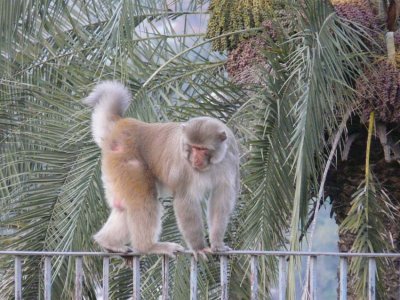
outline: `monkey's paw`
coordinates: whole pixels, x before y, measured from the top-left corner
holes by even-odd
[[[169,253],[166,254],[170,256],[172,257],[175,257],[175,253],[178,252],[182,252],[186,249],[184,247],[176,243],[165,243],[168,244]]]
[[[197,262],[199,258],[199,257],[203,260],[207,262],[208,261],[207,254],[212,254],[211,248],[209,247],[204,248],[199,250],[193,250],[192,252],[194,257]]]
[[[233,250],[228,246],[224,245],[212,245],[210,250],[211,250],[212,253],[225,252]]]
[[[182,246],[176,243],[168,242],[160,242],[156,244],[155,244],[151,250],[150,252],[152,253],[163,254],[167,255],[173,258],[175,258],[176,251],[177,252],[181,252],[185,250]]]
[[[219,244],[217,245],[211,245],[211,248],[208,248],[207,252],[212,254],[215,253],[231,251],[233,249],[229,247],[224,244]]]
[[[126,253],[133,252],[132,248],[131,248],[127,246],[121,246],[117,247],[113,246],[103,246],[104,250],[111,253]]]

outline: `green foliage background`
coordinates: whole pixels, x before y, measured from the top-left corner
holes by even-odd
[[[1,249],[49,251],[99,251],[91,238],[107,217],[108,210],[103,199],[100,176],[99,150],[90,138],[90,111],[80,103],[97,81],[114,78],[127,84],[134,98],[126,115],[150,122],[180,120],[201,114],[217,117],[233,128],[242,147],[242,193],[230,225],[227,241],[233,248],[261,250],[300,249],[299,237],[304,230],[308,215],[316,200],[320,177],[326,164],[326,153],[331,150],[329,142],[346,112],[358,107],[351,83],[358,77],[368,49],[364,42],[364,32],[337,17],[328,2],[309,0],[300,5],[290,1],[277,7],[284,10],[284,17],[273,13],[278,8],[270,1],[210,1],[214,14],[208,26],[208,38],[204,40],[209,2],[196,0],[186,1],[139,0],[99,1],[18,0],[0,2],[0,65],[0,164],[1,228],[9,230],[0,237]],[[274,40],[268,39],[269,50],[264,54],[273,71],[261,70],[262,84],[237,86],[228,79],[224,66],[227,54],[212,51],[211,46],[220,51],[232,48],[240,39],[256,32],[263,20],[271,17],[282,34]],[[53,296],[57,299],[72,298],[74,260],[70,258],[53,258]],[[161,272],[160,257],[149,256],[142,259],[142,294],[144,299],[156,299],[160,294]],[[247,299],[249,294],[249,271],[247,258],[233,257],[230,266],[230,299]],[[24,299],[42,298],[42,260],[27,258],[23,260]],[[202,300],[219,298],[219,268],[213,257],[209,263],[200,263],[199,296]],[[171,294],[172,299],[188,299],[188,257],[179,256],[170,266]],[[131,270],[121,267],[120,260],[113,260],[111,268],[111,299],[127,299],[132,285]],[[92,299],[101,283],[102,266],[99,259],[84,259],[86,298]],[[260,298],[267,298],[276,279],[277,268],[275,259],[262,257],[260,261]],[[162,240],[182,242],[172,212],[171,199],[163,199],[164,212]],[[5,300],[13,297],[13,269],[9,257],[1,256],[0,270],[4,270],[0,291]],[[288,298],[295,299],[295,260],[289,260]],[[197,18],[202,30],[193,28],[189,18]],[[223,21],[214,18],[219,14],[224,17]]]

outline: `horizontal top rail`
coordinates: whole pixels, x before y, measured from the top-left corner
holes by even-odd
[[[248,250],[231,250],[231,251],[211,253],[214,255],[245,255],[268,256],[316,256],[351,257],[355,257],[378,258],[382,257],[389,258],[400,258],[400,253],[359,253],[337,252],[323,252],[289,251],[270,251]],[[0,251],[0,255],[29,256],[98,256],[102,257],[125,256],[132,256],[145,255],[147,254],[133,252],[125,253],[94,252],[68,252],[46,251],[22,251],[4,250]],[[191,250],[186,250],[181,252],[177,252],[176,255],[192,254]]]

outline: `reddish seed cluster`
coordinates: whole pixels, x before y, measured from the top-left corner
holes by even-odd
[[[259,66],[266,65],[266,60],[262,53],[266,46],[266,41],[259,37],[252,37],[242,42],[233,50],[229,54],[227,62],[227,69],[228,73],[235,83],[258,83],[259,81],[256,74],[256,70]]]
[[[365,27],[369,31],[368,33],[375,37],[376,34],[379,30],[378,24],[378,20],[376,16],[367,1],[363,0],[346,2],[341,2],[334,3],[334,7],[336,12],[339,16],[343,18],[359,24]]]
[[[262,82],[260,76],[262,76],[261,72],[258,72],[263,68],[269,68],[265,57],[263,54],[267,47],[268,39],[276,40],[278,34],[274,27],[273,22],[268,20],[262,22],[263,31],[260,35],[249,38],[239,43],[237,47],[231,51],[229,53],[227,61],[227,72],[235,83],[244,84],[249,83],[258,84]]]
[[[277,37],[277,33],[275,29],[272,21],[268,20],[262,22],[263,32],[263,36],[270,36],[268,37],[275,41]]]
[[[400,72],[396,68],[396,67],[384,61],[382,61],[366,72],[365,76],[358,79],[356,84],[356,88],[359,93],[360,100],[363,106],[363,117],[367,119],[371,111],[374,110],[378,119],[384,122],[400,122]]]

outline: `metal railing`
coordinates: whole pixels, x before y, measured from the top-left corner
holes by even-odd
[[[216,253],[220,258],[220,270],[221,300],[228,300],[228,272],[229,256],[234,255],[246,255],[250,256],[250,265],[251,299],[254,300],[258,299],[258,256],[273,256],[278,257],[279,261],[278,292],[278,299],[281,300],[285,299],[286,284],[286,258],[292,256],[302,256],[310,257],[310,299],[317,299],[316,289],[317,283],[316,268],[317,258],[325,256],[335,257],[339,257],[340,261],[339,266],[339,300],[347,299],[347,271],[348,259],[352,257],[362,257],[368,259],[368,267],[369,271],[368,284],[368,300],[376,299],[376,258],[400,258],[400,253],[347,253],[325,252],[299,252],[277,251],[260,251],[234,250],[222,253]],[[14,256],[15,266],[15,300],[22,300],[22,257],[27,256],[39,256],[44,257],[44,300],[51,300],[51,258],[55,256],[75,256],[75,299],[82,299],[82,289],[83,273],[82,260],[84,256],[90,256],[103,257],[102,299],[105,300],[109,299],[109,271],[110,257],[122,255],[127,256],[126,254],[120,254],[97,252],[51,252],[29,251],[0,251],[0,255],[5,255]],[[140,300],[140,281],[141,277],[140,272],[140,254],[129,254],[132,258],[132,269],[133,283],[132,300]],[[169,257],[164,255],[162,258],[162,300],[169,300]],[[190,270],[190,300],[197,300],[197,286],[198,264],[192,255]],[[192,254],[188,250],[178,254]]]

